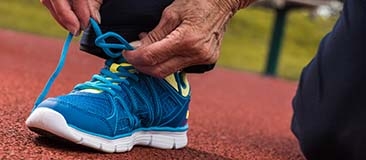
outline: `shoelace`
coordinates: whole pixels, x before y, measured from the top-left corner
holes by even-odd
[[[138,78],[135,74],[132,74],[129,70],[133,68],[132,66],[118,66],[116,73],[113,73],[107,68],[102,69],[99,75],[93,75],[92,80],[89,81],[82,84],[78,84],[75,88],[80,89],[95,89],[108,92],[115,95],[114,89],[121,90],[121,88],[114,84],[123,83],[130,84],[126,79],[131,78],[135,80]],[[122,56],[120,51],[114,52],[110,49],[127,50],[132,50],[134,49],[124,38],[117,34],[113,32],[108,32],[104,34],[102,32],[95,20],[91,19],[90,20],[91,25],[95,32],[97,37],[95,43],[98,47],[102,48],[105,53],[112,58],[119,58],[119,62],[126,62]],[[36,100],[34,106],[34,108],[40,104],[45,98],[47,96],[52,85],[64,66],[65,61],[73,36],[71,33],[69,33],[64,43],[63,47],[59,61],[55,70],[50,77],[45,86]],[[118,39],[119,43],[106,43],[105,39],[112,38]],[[112,64],[113,59],[111,59],[106,62],[107,66]]]
[[[129,78],[136,80],[139,78],[135,75],[129,71],[135,69],[131,65],[127,66],[123,66],[117,65],[115,72],[111,72],[109,68],[116,60],[121,63],[126,63],[126,61],[121,55],[121,51],[112,52],[111,49],[124,50],[133,50],[133,47],[123,38],[119,35],[113,32],[108,32],[103,34],[97,23],[93,20],[92,18],[90,22],[95,32],[97,37],[95,41],[96,46],[102,48],[105,53],[113,59],[106,60],[106,67],[101,70],[100,74],[96,75],[93,75],[91,80],[81,84],[76,85],[74,88],[76,90],[93,89],[102,91],[106,91],[113,95],[116,94],[115,90],[121,91],[121,89],[117,84],[124,83],[129,85],[129,81],[125,79]],[[116,39],[121,43],[106,43],[105,39],[112,38]]]

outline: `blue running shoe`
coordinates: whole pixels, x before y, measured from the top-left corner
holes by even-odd
[[[31,130],[42,135],[53,135],[65,139],[69,141],[109,153],[130,151],[134,145],[140,145],[154,147],[164,149],[176,149],[185,147],[187,144],[187,134],[188,126],[187,121],[189,113],[188,108],[190,100],[190,88],[185,72],[177,72],[163,79],[155,78],[138,72],[129,64],[124,59],[119,52],[115,57],[106,61],[105,66],[99,73],[93,76],[91,80],[81,84],[76,85],[74,89],[68,94],[44,100],[40,103],[36,104],[26,122],[27,127]],[[106,48],[106,45],[98,45],[102,47]],[[96,23],[91,23],[95,27]],[[124,44],[124,48],[129,44]]]

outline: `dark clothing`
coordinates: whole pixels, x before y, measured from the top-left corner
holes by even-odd
[[[337,23],[331,32],[322,40],[317,54],[314,58],[303,70],[298,88],[297,93],[293,100],[293,105],[294,113],[292,123],[292,130],[298,139],[302,150],[306,158],[310,160],[334,160],[338,159],[343,160],[366,160],[366,0],[346,0],[343,11]]]
[[[103,33],[109,32],[109,31],[118,33],[125,39],[130,42],[134,41],[139,40],[138,33],[144,32],[148,32],[152,30],[159,22],[162,13],[166,6],[167,6],[174,0],[105,0],[100,10],[101,18],[101,22],[100,27]],[[95,37],[96,36],[94,30],[89,26],[85,31],[82,36],[80,44],[82,50],[103,58],[108,58],[99,47],[96,47],[94,43]],[[109,42],[113,42],[113,39],[109,39]]]
[[[101,17],[102,23],[101,21],[100,27],[103,33],[111,31],[119,34],[125,39],[129,42],[139,40],[138,34],[142,32],[148,32],[152,30],[159,22],[163,11],[167,6],[173,2],[173,0],[105,0],[100,10]],[[96,37],[95,33],[91,27],[89,26],[84,32],[81,39],[80,46],[81,50],[85,51],[89,53],[105,59],[109,58],[99,47],[95,46],[94,42]],[[214,68],[214,64],[210,65],[202,65],[189,67],[183,70],[190,73],[201,73],[210,70]],[[117,42],[113,39],[107,39],[107,42]]]

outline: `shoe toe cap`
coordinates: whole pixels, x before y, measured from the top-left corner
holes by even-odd
[[[84,106],[78,103],[73,103],[65,100],[61,98],[48,98],[38,105],[37,108],[43,107],[51,109],[61,114],[64,118],[69,126],[75,129],[92,134],[108,136],[113,136],[113,127],[110,122],[111,119],[107,119],[106,117],[111,117],[107,115],[102,116],[100,112],[96,112],[95,109],[89,109],[93,107],[89,105],[88,106]]]

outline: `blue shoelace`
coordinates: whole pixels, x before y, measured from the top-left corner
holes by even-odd
[[[79,90],[86,89],[93,89],[110,92],[114,96],[116,90],[121,90],[121,88],[115,84],[123,83],[130,84],[126,79],[131,78],[135,80],[138,78],[135,74],[132,74],[129,70],[134,68],[131,66],[125,66],[123,67],[118,67],[117,73],[113,73],[107,68],[102,69],[100,75],[93,75],[92,80],[89,81],[82,84],[79,84],[74,88]],[[96,46],[102,48],[105,53],[113,59],[107,60],[106,64],[112,65],[114,59],[118,58],[120,62],[126,62],[122,56],[120,50],[132,50],[134,49],[124,38],[117,34],[113,32],[108,32],[103,34],[96,21],[90,18],[91,27],[92,26],[95,32],[97,37],[95,41]],[[40,104],[45,98],[47,96],[52,85],[64,66],[65,61],[73,36],[71,33],[69,33],[64,43],[63,47],[59,61],[55,70],[50,77],[42,91],[36,100],[34,106],[34,108]],[[107,43],[105,40],[108,38],[113,38],[119,41],[119,43]],[[116,49],[120,51],[114,52],[110,49]]]

